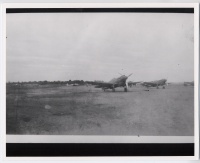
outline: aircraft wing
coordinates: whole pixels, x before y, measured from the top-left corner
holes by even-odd
[[[102,82],[100,83],[95,83],[96,87],[95,85],[95,88],[112,88],[113,86],[113,84],[108,82]]]
[[[142,85],[152,87],[153,86],[157,86],[157,83],[151,82],[143,82]]]

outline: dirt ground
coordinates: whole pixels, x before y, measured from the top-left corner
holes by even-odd
[[[144,87],[137,86],[128,89],[128,92],[123,92],[123,88],[117,88],[116,92],[108,91],[104,92],[100,89],[96,88],[93,86],[73,86],[31,85],[27,86],[7,86],[6,105],[6,126],[7,134],[23,134],[56,135],[134,135],[157,136],[194,136],[194,87],[190,86],[186,87],[182,85],[172,85],[166,86],[166,89],[157,89],[153,88],[146,92]]]

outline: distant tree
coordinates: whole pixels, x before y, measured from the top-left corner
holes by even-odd
[[[43,82],[42,80],[40,84],[44,85],[49,83],[47,82],[49,81],[45,80]]]

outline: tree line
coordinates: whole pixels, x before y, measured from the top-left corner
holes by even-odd
[[[42,85],[51,84],[61,84],[59,85],[63,84],[67,84],[72,85],[76,84],[81,85],[89,84],[93,84],[97,83],[95,81],[91,81],[77,80],[60,81],[49,81],[45,80],[43,81],[27,81],[29,82],[24,81],[18,82],[20,81],[16,82],[7,82],[7,84],[38,84]]]

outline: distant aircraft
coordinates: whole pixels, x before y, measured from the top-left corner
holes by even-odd
[[[74,82],[73,86],[79,86],[79,84],[75,83]]]
[[[133,74],[131,74],[127,76],[123,75],[121,75],[121,76],[117,78],[113,78],[111,81],[107,82],[102,82],[98,83],[97,81],[95,88],[103,88],[101,89],[105,91],[107,89],[112,89],[113,92],[115,92],[115,88],[120,87],[124,87],[124,91],[127,92],[127,89],[126,80],[129,79],[127,78]]]
[[[184,82],[184,86],[194,86],[194,81],[190,82]]]
[[[140,83],[142,83],[142,81],[135,82],[129,81],[128,84],[129,87],[135,86]]]
[[[163,89],[165,89],[166,81],[168,80],[164,79],[160,79],[162,80],[158,80],[149,82],[143,82],[140,84],[148,88],[151,87],[157,87],[155,88],[159,89],[159,86],[163,86]]]

